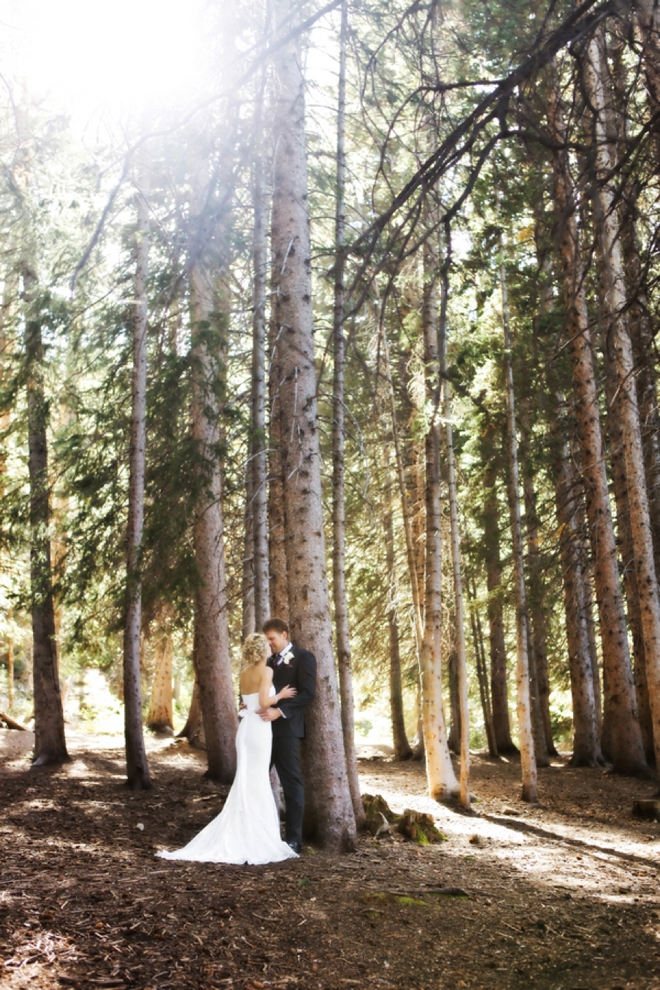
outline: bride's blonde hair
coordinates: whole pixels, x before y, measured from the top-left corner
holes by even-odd
[[[268,652],[268,642],[265,636],[261,633],[255,633],[248,635],[243,644],[242,649],[241,672],[257,664],[267,656]]]

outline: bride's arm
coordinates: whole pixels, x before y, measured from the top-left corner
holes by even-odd
[[[277,705],[281,699],[294,697],[297,692],[295,688],[286,685],[277,695],[270,696],[270,689],[273,679],[273,672],[271,668],[265,667],[259,690],[259,702],[262,709]]]

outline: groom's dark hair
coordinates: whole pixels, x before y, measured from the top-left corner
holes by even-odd
[[[275,631],[281,634],[289,634],[289,629],[288,624],[283,620],[275,617],[269,619],[263,624],[262,629],[264,635],[270,631]]]

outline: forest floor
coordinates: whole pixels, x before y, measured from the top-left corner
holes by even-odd
[[[133,795],[122,786],[124,766],[120,739],[79,735],[69,740],[73,761],[58,773],[27,771],[26,756],[0,763],[0,986],[5,990],[43,990],[62,987],[88,988],[294,990],[509,988],[516,990],[660,989],[660,824],[633,820],[632,801],[654,796],[658,781],[626,779],[601,770],[571,769],[563,756],[539,772],[539,805],[531,808],[519,800],[519,763],[472,755],[471,789],[478,798],[473,816],[438,805],[426,796],[423,767],[369,756],[360,760],[362,792],[382,795],[396,813],[408,808],[432,813],[447,841],[422,848],[395,834],[377,839],[362,834],[356,854],[335,855],[307,846],[301,859],[261,868],[167,862],[153,858],[155,849],[180,847],[221,809],[224,792],[210,790],[200,777],[205,764],[185,743],[153,740],[148,745],[156,789]]]

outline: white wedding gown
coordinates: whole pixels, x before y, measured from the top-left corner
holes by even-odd
[[[161,851],[156,854],[165,859],[236,864],[264,864],[297,857],[297,855],[280,837],[279,819],[271,787],[269,773],[272,739],[271,724],[262,720],[256,712],[260,706],[258,693],[242,695],[246,708],[241,711],[241,720],[236,738],[237,760],[236,776],[222,811],[184,847],[173,852]],[[271,686],[271,696],[276,692]]]

